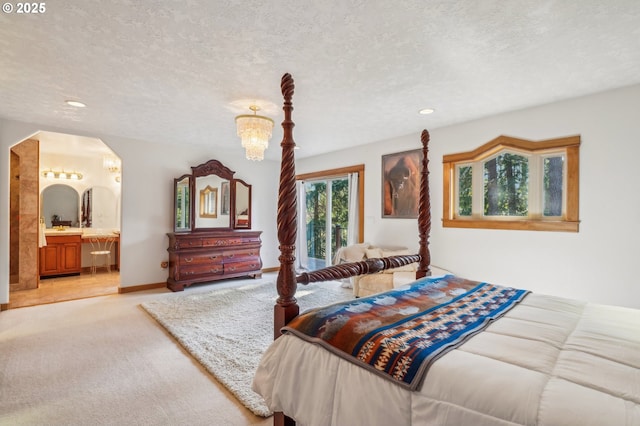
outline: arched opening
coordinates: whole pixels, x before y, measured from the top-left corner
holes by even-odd
[[[11,148],[18,183],[21,176],[28,177],[29,183],[12,185],[10,189],[10,200],[19,200],[22,211],[11,214],[10,229],[14,230],[10,240],[10,308],[117,293],[120,282],[119,269],[120,248],[121,164],[119,157],[100,139],[48,132],[40,132]],[[107,268],[95,275],[91,274],[90,237],[116,236],[117,242],[114,248],[113,263],[109,273]]]

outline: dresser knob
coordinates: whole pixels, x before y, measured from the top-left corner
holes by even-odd
[[[185,262],[188,263],[192,262],[193,260],[193,258],[185,258]]]

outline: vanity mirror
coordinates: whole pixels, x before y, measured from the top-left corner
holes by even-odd
[[[79,222],[78,208],[79,204],[79,196],[77,191],[73,187],[63,184],[55,184],[45,188],[42,192],[41,197],[41,209],[40,216],[45,219],[46,227],[49,228],[56,226],[78,226]]]
[[[40,217],[44,219],[47,228],[59,226],[102,229],[120,229],[120,213],[118,196],[109,188],[102,186],[94,186],[86,189],[79,194],[77,189],[65,184],[54,184],[43,189],[41,194]]]
[[[81,218],[81,227],[85,228],[108,229],[119,229],[119,209],[116,194],[107,187],[99,186],[94,186],[83,191],[80,208]]]

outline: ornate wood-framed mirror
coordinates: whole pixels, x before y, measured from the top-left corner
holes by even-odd
[[[233,177],[235,173],[217,160],[210,160],[198,166],[191,167],[193,173],[184,175],[174,180],[174,232],[183,232],[234,229],[251,229],[251,186],[244,181]]]
[[[195,212],[192,219],[193,223],[192,230],[231,229],[231,213],[227,207],[226,211],[224,207],[229,205],[229,201],[224,199],[224,197],[230,197],[230,192],[228,188],[225,193],[224,187],[229,188],[232,179],[235,172],[225,166],[217,160],[211,160],[198,166],[192,168],[192,178],[194,181],[194,197],[192,197],[192,212]],[[200,212],[205,212],[208,207],[216,205],[216,214],[207,214],[201,215]],[[209,187],[211,192],[207,193],[207,187]],[[209,204],[201,206],[201,202]],[[205,193],[205,198],[200,196]],[[211,190],[216,189],[215,194]],[[215,200],[211,197],[215,196]]]

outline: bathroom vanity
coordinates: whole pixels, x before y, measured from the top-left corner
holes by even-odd
[[[40,277],[47,277],[65,275],[75,275],[80,274],[83,270],[82,262],[83,256],[83,246],[86,247],[90,245],[90,239],[95,238],[115,238],[115,242],[113,246],[113,253],[111,257],[113,264],[109,266],[114,270],[119,270],[120,262],[120,255],[119,232],[110,230],[98,230],[90,228],[66,228],[60,229],[48,229],[43,232],[46,239],[46,245],[40,247],[39,260],[39,273]],[[85,271],[90,267],[85,266]]]
[[[46,236],[47,245],[40,248],[39,271],[41,277],[60,275],[80,274],[82,269],[81,261],[82,247],[82,233],[64,234]]]

